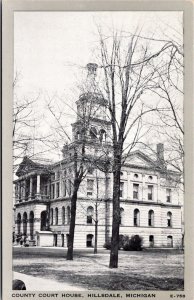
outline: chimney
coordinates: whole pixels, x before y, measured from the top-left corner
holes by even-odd
[[[96,76],[96,74],[98,66],[97,64],[93,63],[88,63],[86,66],[88,71],[88,75],[86,76],[91,77],[91,76],[94,77]]]
[[[165,161],[164,163],[164,145],[162,143],[158,143],[160,144],[157,144],[157,159],[158,165],[162,165],[160,166],[164,165]]]

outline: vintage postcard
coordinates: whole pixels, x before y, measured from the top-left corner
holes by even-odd
[[[16,299],[31,299],[70,298],[74,299],[115,298],[193,299],[193,272],[191,268],[193,256],[193,161],[192,152],[193,148],[192,63],[192,5],[188,2],[138,2],[138,5],[132,2],[70,2],[6,1],[3,10],[3,27],[9,35],[3,36],[3,79],[3,148],[4,152],[3,209],[3,300]]]

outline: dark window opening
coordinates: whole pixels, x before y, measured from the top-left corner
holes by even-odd
[[[138,199],[138,198],[139,184],[133,184],[133,197],[134,199]]]
[[[86,238],[86,246],[89,247],[93,247],[93,235],[92,234],[88,234]]]
[[[166,189],[166,201],[170,203],[171,201],[171,189]]]
[[[138,209],[135,209],[134,212],[134,226],[139,226],[140,222],[140,214]]]
[[[148,200],[153,200],[153,186],[152,185],[148,185]]]

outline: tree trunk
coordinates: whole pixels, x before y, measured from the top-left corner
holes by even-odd
[[[95,218],[95,241],[94,250],[94,254],[97,254],[97,246],[98,232],[98,212],[97,207],[98,203],[96,201],[95,210],[95,215],[96,213]]]
[[[119,163],[118,165],[114,166],[116,167],[116,169],[113,174],[113,209],[112,228],[111,248],[110,255],[109,269],[110,268],[117,268],[118,266],[118,260],[119,240],[119,236],[120,216],[120,168],[121,168]]]
[[[76,213],[77,195],[77,193],[80,183],[76,178],[74,181],[74,187],[73,194],[71,200],[71,216],[70,223],[69,234],[68,243],[67,248],[68,246],[67,256],[66,260],[73,260],[73,255],[74,237],[75,225]]]

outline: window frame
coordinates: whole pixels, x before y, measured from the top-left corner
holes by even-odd
[[[150,227],[154,227],[154,212],[152,209],[148,211],[148,226]]]
[[[139,184],[135,183],[133,183],[133,199],[137,199],[138,201],[139,197]],[[136,192],[135,187],[137,187],[137,191]]]
[[[87,178],[87,196],[93,196],[94,186],[94,179]],[[92,185],[90,186],[89,182],[92,182]]]
[[[167,226],[168,228],[172,228],[172,213],[171,212],[167,212]]]
[[[139,227],[140,225],[140,213],[139,209],[135,208],[137,209],[134,209],[133,216],[133,224],[135,227]]]
[[[148,187],[148,191],[147,198],[149,201],[152,200],[153,200],[153,196],[154,186],[150,184],[146,187]],[[149,191],[150,187],[151,189],[151,194]]]
[[[167,203],[171,203],[172,201],[172,189],[170,188],[166,188],[166,201]],[[168,194],[169,191],[169,196]],[[169,198],[168,199],[168,197],[169,197]]]

